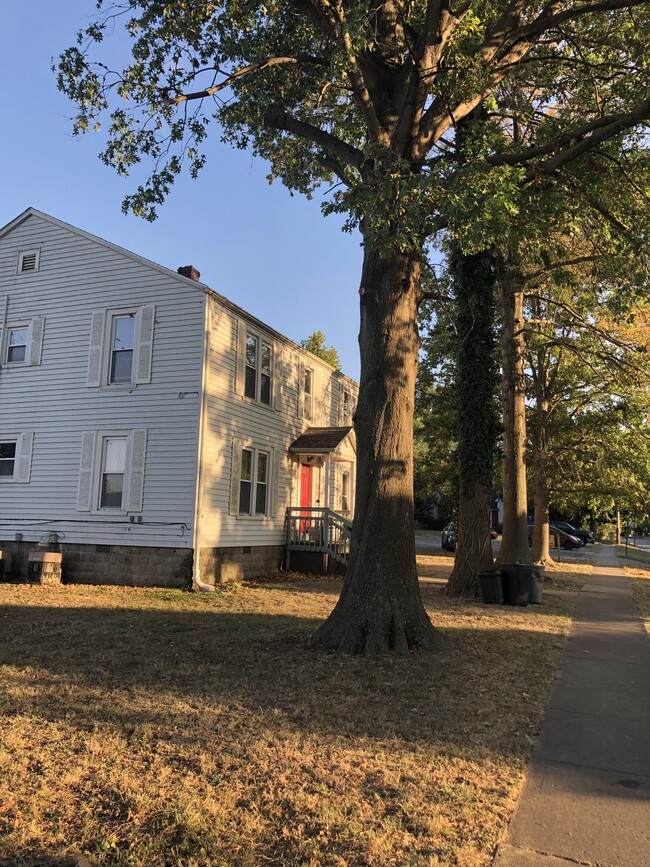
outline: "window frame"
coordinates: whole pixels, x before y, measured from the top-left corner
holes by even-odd
[[[86,377],[86,387],[130,390],[141,384],[150,383],[152,378],[153,356],[153,344],[156,325],[155,305],[147,303],[139,305],[133,305],[96,310],[92,313]],[[131,351],[131,368],[129,380],[115,381],[111,379],[114,353],[118,351],[113,348],[115,324],[116,320],[125,317],[133,318],[133,345]]]
[[[23,321],[8,323],[5,330],[6,334],[4,342],[2,357],[3,361],[3,366],[12,367],[20,367],[29,365],[30,361],[30,349],[32,320]],[[25,328],[25,357],[21,360],[13,361],[9,360],[11,332]]]
[[[302,387],[303,403],[302,414],[304,419],[313,423],[314,419],[314,395],[315,373],[315,368],[308,365],[304,365],[303,370],[303,378]],[[306,386],[307,374],[310,374],[310,391],[307,391]]]
[[[131,472],[133,445],[133,430],[127,430],[123,429],[104,429],[95,431],[95,440],[92,473],[91,477],[92,483],[90,509],[90,514],[106,514],[123,515],[128,512],[128,494],[131,483]],[[106,507],[101,505],[102,479],[104,472],[104,464],[105,444],[108,439],[126,439],[125,468],[123,482],[121,507]]]
[[[129,479],[127,479],[127,470],[130,470],[130,454],[131,436],[127,433],[122,435],[104,435],[100,438],[99,445],[97,500],[97,511],[103,513],[107,512],[122,513],[127,511],[124,507],[124,502],[128,492],[127,481],[130,480],[130,472],[128,473]],[[119,506],[108,506],[102,504],[104,485],[104,477],[109,474],[106,471],[106,462],[108,447],[108,442],[118,440],[124,442],[124,468],[122,474],[122,488]]]
[[[13,466],[11,475],[0,474],[0,483],[7,482],[12,482],[16,480],[19,465],[20,453],[20,437],[7,435],[0,437],[0,445],[8,445],[13,444],[14,446]],[[0,458],[3,462],[10,459],[6,458]]]
[[[349,470],[341,470],[341,478],[340,507],[342,513],[350,513],[351,487],[351,474]],[[346,488],[345,481],[347,478],[347,491],[344,489]],[[343,502],[346,498],[347,503]]]
[[[241,395],[248,401],[273,409],[276,398],[276,387],[275,376],[278,351],[275,342],[270,338],[252,329],[245,325],[244,337],[242,344],[243,358],[242,362],[243,370],[243,380],[241,386]],[[253,341],[255,345],[255,366],[248,365],[248,351],[249,341]],[[254,396],[250,394],[248,371],[254,371]],[[268,349],[269,364],[268,369],[264,367],[264,349]],[[268,401],[263,399],[264,385],[266,381],[268,391]]]
[[[241,446],[239,458],[238,500],[237,505],[237,518],[263,518],[270,516],[271,504],[271,467],[273,456],[271,449],[258,447],[248,443]],[[242,511],[242,483],[250,485],[249,500],[249,511]],[[244,453],[251,453],[250,479],[242,479],[244,464]],[[265,494],[264,511],[257,511],[258,486],[265,486]],[[266,464],[265,481],[258,479],[259,469],[259,458],[261,454],[266,458]]]
[[[352,416],[351,407],[351,399],[352,401],[350,390],[344,388],[342,391],[342,420],[344,425],[350,425]],[[347,409],[346,406],[346,398],[347,400]]]

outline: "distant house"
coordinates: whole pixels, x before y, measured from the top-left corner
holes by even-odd
[[[355,442],[351,423],[359,386],[202,283],[191,265],[174,272],[31,208],[0,230],[0,547],[14,555],[14,568],[24,575],[28,551],[47,543],[63,553],[64,581],[188,586],[190,580],[211,584],[277,568],[285,557],[285,516],[288,508],[326,507],[351,517],[354,509]]]

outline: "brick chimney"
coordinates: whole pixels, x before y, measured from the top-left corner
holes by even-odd
[[[193,280],[200,283],[200,272],[195,269],[193,265],[188,265],[186,266],[182,266],[177,269],[177,273],[183,276]]]

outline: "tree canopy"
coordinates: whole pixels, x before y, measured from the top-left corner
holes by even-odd
[[[301,347],[309,351],[325,361],[329,364],[336,370],[341,370],[341,361],[337,349],[333,346],[326,346],[326,336],[322,331],[316,330],[307,338],[301,341]]]

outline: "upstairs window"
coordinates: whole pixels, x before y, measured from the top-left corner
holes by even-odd
[[[348,391],[343,391],[343,421],[346,426],[350,423],[350,395]]]
[[[132,385],[151,382],[153,341],[155,320],[155,306],[147,305],[140,308],[98,311],[92,314],[88,361],[87,386]]]
[[[246,340],[246,357],[245,386],[244,395],[252,399],[256,399],[257,395],[257,369],[258,363],[257,359],[258,349],[258,341],[253,335],[247,335]]]
[[[10,328],[8,332],[7,363],[22,363],[26,362],[28,326],[20,326],[18,327]]]
[[[245,339],[244,362],[244,383],[243,392],[244,396],[269,406],[271,405],[272,393],[273,350],[271,344],[263,341],[251,333],[247,333]]]
[[[8,323],[3,343],[2,356],[2,363],[8,366],[32,366],[41,364],[42,347],[44,332],[45,317],[36,317],[28,321]]]
[[[117,315],[112,317],[111,336],[111,350],[109,383],[130,383],[132,379],[134,346],[135,340],[135,314]]]
[[[313,393],[314,371],[310,368],[304,368],[303,393],[303,417],[308,421],[313,421]]]

